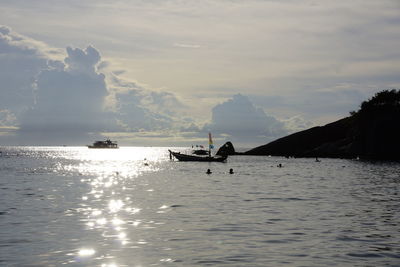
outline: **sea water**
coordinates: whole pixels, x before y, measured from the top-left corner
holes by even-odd
[[[0,155],[0,266],[251,266],[400,266],[400,164],[391,162],[371,162],[337,159],[316,159],[243,156],[231,156],[226,163],[180,162],[170,160],[167,148],[139,147],[123,147],[119,149],[90,149],[83,147],[2,147]],[[235,174],[228,174],[231,167]],[[213,174],[205,174],[208,168]]]

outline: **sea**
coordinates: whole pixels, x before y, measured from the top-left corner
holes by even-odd
[[[321,158],[319,162],[312,158],[291,158],[260,156],[230,156],[226,163],[186,162],[171,161],[166,147],[122,147],[118,149],[89,149],[85,147],[0,147],[0,266],[93,266],[106,267],[129,266],[137,267],[152,266],[371,266],[400,266],[400,163]],[[185,152],[185,147],[172,149]],[[231,167],[235,174],[228,174]],[[208,168],[212,174],[205,174]]]

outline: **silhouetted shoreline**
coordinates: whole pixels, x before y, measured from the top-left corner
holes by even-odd
[[[400,160],[400,90],[386,90],[378,93],[369,100],[362,103],[359,111],[355,112],[351,112],[351,116],[336,121],[323,126],[319,126],[298,132],[257,147],[243,153],[237,153],[234,149],[233,144],[229,142],[222,146],[218,152],[220,154],[226,153],[229,155],[247,155],[297,157],[342,158],[354,158],[378,160]]]

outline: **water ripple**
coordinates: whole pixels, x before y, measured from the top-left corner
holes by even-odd
[[[400,258],[399,216],[400,212],[400,164],[326,159],[317,164],[311,159],[231,156],[226,164],[170,162],[167,148],[122,148],[118,150],[92,150],[82,147],[12,147],[1,149],[4,155],[0,160],[0,247],[1,266],[165,266],[293,266],[397,266]],[[234,177],[226,174],[230,167],[236,171]],[[212,177],[204,173],[208,167],[213,171]],[[275,168],[281,162],[285,168]]]

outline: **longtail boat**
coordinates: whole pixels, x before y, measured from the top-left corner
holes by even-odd
[[[191,161],[210,162],[225,162],[228,156],[218,156],[220,157],[206,156],[203,157],[199,156],[189,155],[178,152],[174,152],[170,150],[169,149],[170,155],[170,159],[173,156],[180,161]]]
[[[212,155],[211,151],[214,147],[212,139],[211,133],[209,133],[209,150],[207,154],[209,155],[205,156],[198,156],[185,154],[178,152],[174,152],[170,150],[169,149],[170,157],[171,161],[174,157],[180,161],[191,161],[210,162],[226,162],[228,155],[219,156],[213,157],[215,156],[210,156]]]

